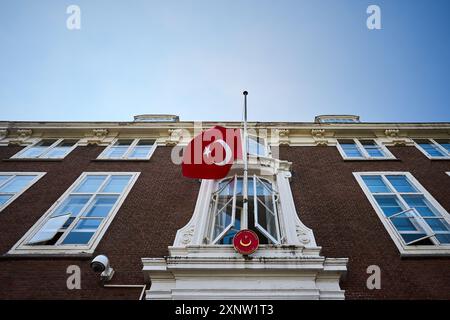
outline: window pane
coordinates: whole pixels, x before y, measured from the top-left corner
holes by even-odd
[[[450,244],[450,234],[446,233],[448,234],[437,234],[436,237],[441,244]]]
[[[395,196],[374,196],[375,199],[382,210],[387,217],[389,217],[394,214],[398,213],[404,210],[401,206],[398,200]]]
[[[0,195],[0,206],[6,203],[13,195]]]
[[[369,156],[374,157],[385,157],[385,155],[381,147],[376,144],[374,140],[360,140],[360,142],[363,146],[369,155]]]
[[[362,157],[362,155],[357,146],[354,142],[353,140],[340,140],[338,141],[346,156],[349,157]]]
[[[85,214],[85,216],[90,217],[106,217],[109,213],[116,202],[118,198],[118,196],[97,196],[94,200],[89,209]]]
[[[144,158],[144,159],[148,158],[148,156],[152,148],[152,146],[145,146],[141,147],[135,146],[128,156],[128,158]]]
[[[409,218],[405,217],[402,217],[400,214],[400,216],[392,218],[391,220],[398,231],[417,231],[416,227],[414,225]]]
[[[54,139],[47,139],[43,140],[37,144],[39,146],[48,147],[55,143],[58,140]]]
[[[29,240],[27,244],[39,244],[44,245],[48,243],[46,242],[52,241],[53,243],[58,240],[54,238],[58,235],[58,239],[62,233],[58,232],[66,222],[70,215],[66,214],[58,217],[50,218],[33,237]]]
[[[68,236],[63,240],[62,244],[66,245],[73,244],[87,244],[92,237],[94,233],[95,232],[79,232],[73,231],[68,234]]]
[[[57,207],[57,209],[53,212],[51,216],[54,217],[69,214],[71,214],[72,217],[76,217],[80,212],[82,208],[83,208],[90,198],[90,196],[80,195],[71,195],[63,201],[61,205]]]
[[[123,176],[112,176],[110,180],[107,182],[102,191],[102,192],[113,193],[121,193],[125,187],[126,187],[130,180],[131,176],[129,175],[125,175]]]
[[[119,140],[113,145],[116,146],[130,146],[133,142],[133,140],[128,140],[130,139],[122,140],[123,139]]]
[[[93,193],[97,191],[106,178],[106,176],[104,175],[87,175],[83,180],[79,187],[76,188],[74,192],[81,193]]]
[[[47,158],[64,158],[71,149],[71,147],[56,147],[52,149],[44,156]]]
[[[430,226],[433,231],[442,231],[447,232],[445,231],[450,231],[450,227],[447,222],[443,218],[439,219],[435,218],[425,218],[425,220],[429,226]]]
[[[79,221],[74,229],[75,230],[90,230],[95,232],[100,225],[103,220],[104,219],[81,219]]]
[[[230,201],[230,202],[221,208],[218,207],[218,212],[215,218],[213,230],[213,240],[217,238],[231,223],[232,219],[232,201]]]
[[[252,155],[262,156],[266,156],[267,155],[265,143],[263,138],[248,135],[248,153]]]
[[[239,196],[243,196],[243,178],[240,178],[240,176],[237,180],[236,190],[236,194]],[[248,196],[252,196],[254,193],[253,181],[253,177],[248,177],[247,186]]]
[[[11,181],[10,181],[0,188],[0,192],[10,193],[14,193],[22,191],[25,187],[27,187],[36,176],[32,175],[28,176],[22,175],[14,177]]]
[[[155,141],[156,140],[139,140],[139,143],[138,141],[137,146],[150,146],[150,147],[154,145]]]
[[[105,156],[107,158],[121,158],[127,152],[128,148],[129,147],[114,147],[116,146],[109,148]]]
[[[431,207],[426,200],[424,196],[403,196],[403,198],[408,205],[412,208],[415,208],[422,217],[431,217],[435,216],[435,215]]]
[[[448,139],[435,139],[435,141],[441,145],[443,147],[449,152],[450,152],[450,140]]]
[[[47,148],[48,147],[38,147],[34,146],[36,147],[32,147],[23,152],[20,156],[22,158],[35,158],[42,154]]]
[[[443,152],[442,152],[433,144],[428,140],[414,140],[415,142],[431,156],[434,157],[439,157],[444,156]]]
[[[381,177],[382,176],[362,176],[362,178],[364,182],[370,191],[370,192],[375,193],[390,193],[391,191],[386,185]]]
[[[406,243],[409,243],[416,240],[420,239],[424,237],[426,237],[426,233],[409,233],[407,234],[404,233],[400,234],[402,238],[403,238]]]
[[[0,175],[0,186],[7,180],[12,176],[10,175]]]
[[[393,175],[389,176],[385,176],[398,192],[417,192],[417,191],[408,180],[406,176],[400,175]]]

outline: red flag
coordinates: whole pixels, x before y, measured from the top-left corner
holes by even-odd
[[[203,179],[220,179],[226,177],[234,161],[238,159],[242,159],[242,149],[240,129],[233,129],[216,126],[197,135],[188,145],[184,151],[182,163],[182,173],[185,177]]]

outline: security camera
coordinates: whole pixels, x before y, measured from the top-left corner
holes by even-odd
[[[97,273],[101,273],[101,280],[107,282],[105,281],[110,281],[114,273],[113,269],[110,265],[108,257],[104,255],[97,255],[92,261],[90,265],[92,270]]]

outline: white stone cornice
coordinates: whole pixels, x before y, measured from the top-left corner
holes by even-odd
[[[9,144],[12,145],[21,145],[27,142],[27,140],[29,140],[33,133],[33,130],[29,129],[20,129],[16,130],[17,137],[11,138],[9,140]]]
[[[92,145],[101,145],[104,141],[107,136],[108,136],[109,130],[107,129],[93,129],[90,133],[86,135],[85,143],[81,143],[81,144]]]
[[[0,129],[0,140],[5,138],[6,136],[7,138],[8,133],[8,129]]]

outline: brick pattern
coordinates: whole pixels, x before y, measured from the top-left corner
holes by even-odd
[[[395,147],[389,148],[401,161],[343,161],[335,147],[281,147],[281,158],[293,162],[293,175],[291,185],[298,212],[303,222],[314,230],[318,244],[323,247],[322,254],[328,257],[349,257],[349,272],[342,284],[348,299],[387,298],[429,298],[450,299],[450,258],[413,258],[401,259],[396,248],[352,174],[353,171],[409,171],[450,212],[450,177],[444,173],[450,170],[450,161],[431,161],[413,147]],[[0,161],[0,171],[46,171],[46,175],[0,213],[0,254],[4,255],[72,184],[84,171],[140,171],[141,175],[129,194],[96,250],[95,254],[108,254],[116,273],[111,284],[143,284],[141,257],[161,257],[167,254],[167,247],[173,243],[176,231],[188,222],[193,212],[200,184],[197,180],[186,179],[181,176],[180,168],[170,161],[171,147],[158,147],[149,161],[94,161],[104,147],[78,147],[62,161]],[[34,257],[14,258],[2,256],[0,260],[0,299],[137,299],[141,289],[108,289],[100,287],[99,278],[89,269],[90,258],[40,258]],[[380,265],[382,272],[382,290],[368,290],[365,285],[367,277],[366,268],[372,264]],[[81,290],[68,290],[66,286],[66,267],[73,264],[79,265],[82,271]],[[7,159],[21,149],[20,147],[0,147],[0,159]]]
[[[293,176],[291,180],[291,187],[300,219],[309,227],[313,229],[318,245],[323,247],[322,254],[328,257],[349,257],[347,278],[341,283],[346,292],[346,297],[350,299],[386,298],[391,299],[450,299],[450,258],[400,258],[399,252],[364,193],[351,172],[364,171],[409,171],[446,210],[450,212],[450,178],[445,172],[450,170],[450,161],[431,161],[414,147],[389,147],[390,150],[400,161],[344,161],[335,147],[300,147],[296,148],[282,147],[280,151],[280,158],[293,162]],[[373,264],[381,267],[381,290],[367,290],[366,285],[367,276],[366,268]]]
[[[192,215],[200,184],[197,180],[186,179],[182,177],[180,168],[170,161],[171,147],[158,147],[149,161],[94,161],[104,147],[78,147],[62,161],[0,161],[1,171],[45,171],[46,175],[0,213],[0,253],[5,254],[73,183],[84,171],[131,171],[141,172],[138,180],[128,195],[97,248],[95,254],[107,254],[116,273],[111,284],[144,284],[141,257],[160,257],[168,254],[167,247],[173,243],[176,231],[187,223]],[[78,299],[88,298],[95,299],[111,299],[120,298],[137,299],[140,293],[139,289],[102,289],[98,284],[99,277],[89,269],[90,259],[39,258],[13,259],[6,257],[0,257],[0,299],[8,298],[13,299],[29,298],[50,299],[55,298]],[[72,264],[78,264],[82,271],[82,290],[68,290],[66,286],[66,267]],[[7,159],[21,149],[17,147],[0,147],[0,159]]]

